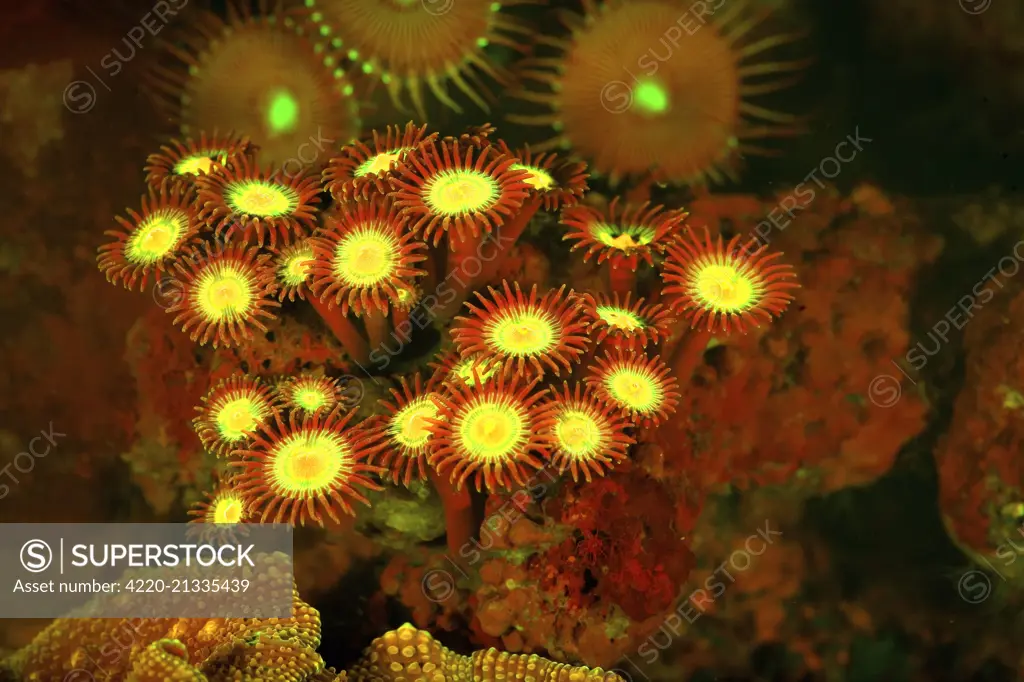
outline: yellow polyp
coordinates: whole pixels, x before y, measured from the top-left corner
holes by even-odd
[[[234,524],[241,522],[244,509],[244,505],[240,499],[232,495],[219,497],[215,502],[213,506],[213,523]]]
[[[451,373],[469,385],[474,385],[474,371],[476,372],[476,376],[481,382],[485,381],[493,375],[499,367],[499,363],[495,361],[481,360],[474,358],[468,358],[458,363],[453,369]]]
[[[422,397],[401,408],[392,418],[390,432],[393,438],[406,448],[413,449],[422,448],[427,442],[430,436],[429,420],[437,418],[438,410],[434,402],[428,397]]]
[[[192,175],[207,174],[211,171],[214,163],[214,158],[223,154],[223,151],[219,150],[187,157],[180,160],[173,168],[174,173],[181,175],[192,174]]]
[[[224,404],[218,411],[215,418],[221,437],[229,443],[240,439],[255,428],[258,423],[259,408],[253,399],[248,397],[240,397],[232,400]]]
[[[243,273],[225,268],[201,278],[198,288],[198,306],[203,317],[212,321],[234,319],[245,313],[250,307],[254,297],[250,283]]]
[[[253,181],[247,181],[230,186],[227,193],[227,200],[230,207],[242,213],[264,217],[271,217],[285,215],[292,212],[297,205],[297,198],[292,191],[264,183]]]
[[[353,174],[355,177],[359,177],[387,172],[391,169],[391,164],[401,159],[404,154],[410,148],[400,148],[391,151],[378,154],[370,158],[357,167]]]
[[[465,450],[475,459],[490,460],[501,459],[511,454],[528,432],[522,415],[508,406],[489,403],[483,403],[469,409],[462,418],[457,428],[458,435]]]
[[[557,333],[552,322],[540,314],[533,312],[525,312],[508,316],[495,322],[488,333],[490,342],[504,353],[518,356],[535,355],[546,351],[554,345]]]
[[[557,185],[554,179],[546,170],[537,167],[520,164],[512,164],[509,170],[516,170],[525,171],[529,174],[522,181],[534,189],[540,191],[550,190]]]
[[[128,240],[125,251],[125,257],[131,262],[146,265],[160,261],[174,250],[181,239],[187,227],[187,215],[181,210],[163,209],[148,216],[140,222]]]
[[[634,410],[646,411],[657,405],[659,397],[657,387],[651,379],[629,370],[619,370],[610,376],[608,382],[609,391],[615,399]]]
[[[567,453],[576,456],[584,456],[596,453],[602,440],[602,435],[600,426],[593,417],[581,411],[575,410],[566,410],[561,414],[556,423],[554,431],[558,443],[561,449]]]
[[[286,263],[283,269],[285,283],[291,285],[297,285],[303,283],[309,274],[310,268],[314,261],[313,256],[302,253],[291,257]]]
[[[742,273],[733,266],[714,264],[701,267],[696,274],[694,288],[698,300],[711,309],[724,312],[736,312],[752,308],[756,303],[756,284],[749,275]]]
[[[623,226],[600,223],[593,226],[591,231],[594,238],[604,245],[618,250],[627,251],[648,245],[653,241],[655,234],[651,228],[644,226]]]
[[[597,306],[597,315],[609,326],[629,331],[633,331],[644,328],[646,326],[642,318],[629,311],[615,308],[610,306]]]
[[[399,259],[397,238],[386,233],[379,227],[371,226],[352,233],[341,241],[335,249],[334,272],[338,279],[348,285],[358,287],[369,287],[390,279],[397,268]]]
[[[308,494],[330,489],[336,480],[344,474],[346,461],[350,456],[349,448],[340,435],[327,433],[313,434],[298,433],[290,436],[274,448],[271,453],[272,463],[270,475],[276,489],[280,492],[298,497]]]
[[[488,210],[493,206],[499,193],[499,186],[490,176],[474,171],[460,170],[462,171],[446,171],[431,180],[426,186],[425,199],[428,206],[437,213],[448,215],[460,215]]]

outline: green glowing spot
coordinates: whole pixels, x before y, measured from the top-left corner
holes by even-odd
[[[529,166],[517,163],[510,166],[511,170],[525,171],[529,174],[522,180],[528,185],[537,190],[542,191],[550,190],[557,185],[554,179],[546,170],[533,166]]]
[[[287,90],[276,90],[271,95],[266,110],[266,123],[272,136],[287,134],[293,132],[299,123],[299,104],[295,97]]]
[[[597,223],[591,227],[591,233],[594,239],[608,247],[624,251],[647,245],[654,241],[657,232],[652,228],[644,225],[618,225],[603,223]]]
[[[432,177],[425,185],[425,202],[432,211],[442,215],[455,216],[486,211],[496,204],[500,193],[500,186],[490,175],[474,170],[446,170]]]
[[[656,411],[663,401],[663,390],[661,384],[656,377],[652,376],[646,371],[628,367],[620,367],[613,370],[604,380],[605,388],[615,401],[627,408],[640,413],[648,413]]]
[[[370,74],[375,70],[372,64],[368,62],[362,64],[361,68],[364,74]]]
[[[529,433],[528,423],[521,410],[510,405],[494,401],[485,402],[481,400],[459,417],[455,429],[460,443],[471,459],[491,462],[505,459],[512,455],[527,442]]]
[[[348,472],[352,454],[349,445],[340,434],[329,432],[302,432],[292,434],[279,443],[270,453],[271,465],[270,478],[274,489],[287,496],[304,498],[310,495],[331,490],[336,487],[336,481],[343,479]]]
[[[278,217],[291,214],[298,205],[298,194],[293,189],[263,181],[249,180],[230,183],[225,193],[227,202],[232,209],[239,213],[263,217]]]
[[[359,57],[358,51],[354,49],[350,49],[347,53],[347,58],[353,61],[357,61]]]
[[[406,451],[417,452],[425,447],[430,437],[429,420],[437,418],[438,410],[436,405],[428,394],[412,401],[400,409],[391,417],[388,430],[391,437],[401,445]]]
[[[489,39],[481,37],[476,40],[476,45],[480,48],[486,48],[489,44]]]
[[[374,224],[365,224],[352,231],[341,240],[335,248],[333,271],[336,278],[343,283],[352,287],[371,287],[391,278],[397,268],[400,257],[398,240],[386,226]]]
[[[601,447],[604,441],[604,433],[601,423],[590,414],[581,410],[566,409],[558,415],[554,431],[560,450],[578,460],[601,455]]]
[[[178,209],[161,209],[144,218],[129,237],[125,249],[125,258],[131,263],[141,265],[151,265],[161,261],[177,247],[184,235],[188,226],[188,214]]]
[[[488,325],[486,332],[487,339],[490,344],[504,353],[518,357],[539,355],[551,350],[556,344],[557,330],[555,321],[543,311],[526,310],[503,316]]]
[[[204,319],[215,322],[226,321],[234,321],[244,318],[256,297],[251,279],[247,273],[231,265],[216,263],[202,274],[197,285],[197,305],[199,312]]]
[[[632,331],[643,329],[646,325],[645,320],[640,316],[628,310],[611,306],[597,306],[596,311],[600,319],[611,327],[628,331]]]
[[[653,115],[659,115],[664,113],[670,108],[670,95],[667,89],[652,79],[644,79],[639,82],[633,92],[633,107],[643,113]]]
[[[224,401],[213,417],[220,438],[227,443],[235,443],[244,439],[262,422],[268,412],[265,402],[258,394],[248,394],[236,395]]]

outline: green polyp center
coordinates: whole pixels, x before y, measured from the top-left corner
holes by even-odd
[[[523,415],[511,406],[494,402],[481,402],[469,409],[461,419],[457,427],[457,432],[461,443],[473,459],[490,461],[503,459],[511,455],[520,444],[526,440],[529,430]]]
[[[296,192],[290,188],[275,185],[265,182],[249,180],[229,184],[226,194],[227,201],[231,208],[241,213],[263,217],[277,217],[289,214],[298,206],[298,197]]]
[[[338,244],[335,250],[334,273],[341,282],[354,287],[370,287],[390,278],[397,267],[397,241],[376,226],[366,226],[356,230]]]
[[[474,371],[480,382],[484,382],[494,374],[499,367],[499,362],[492,360],[483,360],[475,358],[469,358],[462,361],[455,366],[452,373],[467,384],[471,386],[475,385]]]
[[[213,519],[214,523],[223,524],[235,524],[241,521],[244,508],[243,501],[236,495],[231,493],[220,496],[214,503],[213,508]]]
[[[235,398],[224,403],[217,413],[215,419],[221,439],[230,442],[235,442],[242,439],[258,425],[262,418],[263,410],[262,402],[257,398],[249,396]]]
[[[299,114],[299,105],[297,99],[287,90],[275,90],[270,96],[266,112],[266,123],[272,136],[288,134],[294,131],[298,124]]]
[[[505,316],[494,323],[489,330],[488,337],[493,346],[510,355],[521,356],[535,355],[545,352],[555,345],[556,331],[552,320],[546,315],[537,311],[524,311]]]
[[[597,452],[602,441],[602,431],[599,424],[591,415],[579,410],[566,409],[560,414],[556,422],[554,432],[560,447],[564,452],[577,457],[581,457],[591,455]]]
[[[666,88],[653,78],[641,79],[634,89],[632,108],[640,113],[651,116],[656,116],[666,113],[670,107],[670,93]]]
[[[527,176],[522,180],[529,186],[539,191],[545,191],[553,188],[556,184],[554,178],[544,169],[533,166],[529,166],[521,164],[514,164],[509,167],[513,170],[527,171]]]
[[[280,275],[285,284],[292,286],[297,286],[306,281],[311,266],[314,260],[312,249],[310,248],[291,255],[285,259],[280,268]]]
[[[423,396],[409,403],[394,414],[391,419],[389,431],[392,437],[400,444],[409,450],[416,450],[425,446],[430,436],[429,420],[437,418],[438,410],[432,399],[428,396]]]
[[[233,268],[220,266],[210,269],[201,277],[197,288],[199,309],[205,320],[220,321],[236,319],[248,311],[254,299],[254,294],[248,277],[245,273]]]
[[[698,300],[706,307],[723,312],[740,312],[754,306],[757,300],[757,288],[750,276],[730,265],[710,264],[702,267],[697,271],[693,286]]]
[[[283,440],[272,452],[272,464],[270,476],[276,489],[288,496],[301,497],[332,489],[336,480],[345,474],[345,464],[351,457],[350,449],[342,437],[334,433],[296,433]]]
[[[610,306],[598,306],[596,310],[599,318],[611,327],[632,331],[644,328],[646,326],[643,318],[630,311]]]
[[[619,250],[626,251],[650,244],[656,236],[655,230],[647,226],[641,225],[622,225],[603,223],[598,223],[592,227],[592,234],[595,239],[606,246]]]
[[[403,147],[378,154],[368,159],[357,167],[353,174],[356,177],[362,177],[368,175],[377,174],[389,171],[392,163],[401,159],[405,152],[412,148]]]
[[[173,173],[181,175],[189,174],[196,175],[209,173],[213,165],[215,159],[221,157],[226,153],[225,150],[210,150],[183,158],[176,163],[173,169]]]
[[[329,398],[321,389],[313,387],[296,388],[293,399],[296,405],[304,410],[312,412],[329,405]]]
[[[654,410],[660,402],[661,391],[656,379],[630,368],[619,368],[611,373],[606,379],[606,388],[613,398],[622,405],[638,412],[649,412]]]
[[[173,251],[182,238],[188,226],[188,216],[184,211],[173,209],[162,209],[148,216],[141,221],[128,240],[125,251],[125,257],[132,263],[147,265],[159,262]]]
[[[497,201],[500,191],[498,183],[488,175],[474,170],[448,170],[439,174],[429,181],[425,188],[425,202],[436,213],[444,215],[461,215],[485,211],[491,208]]]

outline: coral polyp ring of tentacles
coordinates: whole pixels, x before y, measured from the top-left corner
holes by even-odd
[[[206,493],[206,500],[196,504],[187,514],[196,517],[190,520],[194,523],[215,524],[235,524],[244,523],[249,519],[248,505],[242,496],[227,483],[222,483],[215,488],[214,493]]]
[[[577,383],[573,392],[567,384],[563,384],[561,392],[553,389],[549,399],[552,406],[552,422],[549,428],[552,436],[552,461],[559,467],[560,473],[569,469],[575,482],[581,473],[589,482],[593,475],[602,475],[605,471],[626,458],[627,448],[635,442],[624,431],[631,424],[621,416],[621,412],[594,395],[589,387]]]
[[[522,93],[523,99],[543,105],[545,114],[510,117],[514,122],[555,127],[559,135],[536,149],[562,145],[587,158],[593,171],[610,175],[613,183],[626,176],[644,176],[654,169],[657,179],[677,183],[721,182],[735,175],[739,154],[765,153],[750,141],[801,132],[796,117],[755,105],[750,99],[788,87],[807,62],[762,60],[764,53],[798,39],[796,35],[762,35],[744,44],[767,14],[753,2],[730,3],[699,24],[690,16],[685,27],[675,3],[611,0],[601,3],[586,1],[586,15],[570,18],[572,34],[568,39],[551,41],[561,49],[559,56],[540,56],[518,71],[540,86]],[[666,27],[680,32],[681,38],[672,39]]]
[[[119,216],[115,218],[122,229],[105,231],[114,241],[100,247],[97,261],[100,269],[111,283],[121,282],[127,288],[144,287],[150,274],[165,271],[170,263],[196,240],[199,228],[197,216],[193,207],[194,193],[189,189],[166,181],[156,188],[150,188],[148,195],[141,198],[141,213],[128,208],[128,220]]]
[[[320,411],[329,412],[340,404],[340,389],[337,380],[307,373],[302,373],[296,376],[285,378],[277,384],[276,390],[284,405],[291,409],[310,414]]]
[[[714,241],[705,230],[702,239],[691,234],[670,250],[662,274],[666,285],[662,291],[676,312],[690,321],[692,326],[704,325],[708,330],[729,332],[733,327],[742,332],[751,326],[770,321],[784,311],[793,299],[788,290],[800,287],[795,281],[795,274],[789,265],[774,262],[782,253],[769,253],[766,245],[750,245],[746,248],[739,248],[742,238],[736,235],[727,245],[720,236]]]
[[[280,241],[287,245],[296,239],[308,236],[315,224],[316,215],[314,205],[320,202],[320,187],[316,178],[299,173],[282,173],[258,168],[253,160],[246,156],[238,156],[219,172],[198,177],[196,182],[202,207],[200,217],[213,227],[217,236],[231,237],[239,231],[244,241],[255,241],[261,248],[267,240],[272,248]]]
[[[365,464],[367,457],[376,450],[365,439],[365,434],[354,428],[346,428],[353,412],[342,417],[337,409],[329,413],[317,413],[299,420],[294,412],[286,423],[278,417],[275,424],[266,424],[257,434],[248,449],[235,453],[243,459],[232,464],[242,469],[238,477],[238,489],[260,515],[260,520],[304,525],[308,519],[323,526],[322,512],[337,523],[339,511],[350,515],[354,514],[350,501],[368,502],[359,489],[380,490],[365,474],[378,472],[378,468]]]
[[[660,359],[626,353],[620,349],[596,359],[596,365],[591,367],[587,382],[595,388],[596,395],[639,421],[643,426],[656,426],[674,412],[678,403],[677,382]]]
[[[489,287],[490,297],[478,294],[479,305],[467,304],[471,316],[455,318],[459,326],[452,329],[452,336],[461,351],[466,354],[479,353],[486,359],[496,359],[502,362],[506,370],[514,370],[522,374],[527,368],[539,375],[549,370],[555,374],[571,370],[571,363],[583,353],[588,343],[578,309],[571,295],[565,296],[565,286],[539,297],[536,285],[526,297],[516,283],[514,290],[505,281],[502,292]]]
[[[422,234],[423,239],[432,241],[436,247],[443,234],[454,231],[459,241],[466,239],[467,233],[477,237],[481,232],[491,232],[499,227],[519,209],[528,195],[529,186],[523,181],[527,172],[510,170],[516,159],[497,152],[494,147],[486,147],[478,152],[472,148],[461,149],[456,141],[447,140],[440,143],[428,142],[415,152],[409,154],[400,172],[391,181],[395,203],[411,221],[411,229]]]
[[[202,399],[202,404],[197,409],[198,414],[193,423],[198,436],[206,449],[219,456],[228,454],[235,449],[247,443],[252,433],[274,414],[275,406],[271,390],[258,378],[238,375],[223,380],[214,385]]]
[[[372,189],[382,194],[388,193],[387,179],[393,175],[397,166],[409,152],[417,150],[425,141],[436,139],[437,133],[427,134],[427,126],[416,126],[410,121],[403,132],[397,127],[388,126],[383,134],[376,130],[372,131],[372,139],[365,142],[358,141],[342,148],[339,154],[331,159],[323,173],[324,186],[338,202],[357,197],[366,197]]]
[[[195,250],[186,258],[175,264],[182,293],[181,299],[167,308],[167,312],[176,315],[173,324],[182,324],[183,332],[191,331],[190,338],[203,345],[212,340],[214,347],[238,345],[251,338],[254,328],[265,333],[267,328],[261,319],[277,319],[268,309],[281,304],[271,298],[276,290],[273,268],[267,264],[268,254],[259,254],[255,247],[246,250],[242,245],[210,247],[208,243],[203,243],[204,251]]]
[[[545,210],[553,211],[563,207],[575,205],[588,189],[586,167],[584,163],[559,158],[556,154],[534,154],[529,147],[512,151],[503,140],[498,140],[497,145],[502,153],[520,160],[509,168],[527,173],[523,180],[542,201]]]
[[[403,306],[401,291],[413,294],[411,280],[423,274],[415,265],[425,259],[426,246],[406,230],[395,206],[387,201],[373,197],[368,201],[360,200],[346,206],[336,218],[329,221],[318,237],[312,238],[316,257],[313,267],[313,289],[322,300],[333,299],[332,304],[340,305],[343,315],[351,310],[360,315],[376,310],[387,313],[390,305]]]
[[[671,335],[673,325],[675,320],[670,310],[658,304],[645,305],[643,298],[631,303],[631,291],[621,302],[617,293],[610,297],[603,295],[594,296],[589,295],[583,296],[584,304],[583,311],[584,317],[589,323],[589,331],[595,343],[601,343],[607,338],[615,345],[633,349],[639,351],[651,343],[657,343]]]
[[[519,50],[527,30],[520,22],[500,11],[509,2],[488,0],[431,1],[401,0],[354,2],[340,2],[328,0],[307,0],[307,5],[313,8],[312,18],[321,24],[321,34],[329,38],[331,47],[345,51],[348,57],[360,64],[363,73],[378,78],[386,87],[395,106],[403,110],[402,94],[408,90],[415,112],[425,120],[424,85],[443,104],[457,112],[463,110],[449,94],[447,84],[451,83],[483,110],[489,109],[485,99],[490,93],[478,74],[483,73],[500,82],[507,80],[504,69],[486,55],[485,48],[492,43]]]
[[[680,231],[684,226],[688,214],[682,210],[666,210],[661,206],[651,206],[647,203],[635,205],[621,204],[617,196],[605,209],[599,209],[589,206],[579,205],[563,209],[560,221],[569,229],[563,240],[573,240],[572,250],[584,249],[584,261],[596,256],[598,264],[608,260],[613,268],[626,268],[634,271],[641,261],[652,266],[654,255],[661,253],[676,240]]]
[[[513,481],[523,484],[525,468],[538,469],[550,450],[550,436],[543,433],[551,411],[539,403],[547,391],[533,391],[538,379],[522,385],[517,377],[508,378],[504,375],[497,375],[486,382],[476,378],[473,385],[462,383],[449,385],[449,390],[437,394],[439,417],[428,421],[435,445],[429,461],[441,474],[451,467],[451,479],[459,488],[468,480],[473,480],[478,491],[485,487],[489,490],[509,487]]]
[[[305,299],[306,291],[311,281],[313,263],[315,259],[314,251],[311,241],[307,239],[292,244],[280,250],[274,258],[277,283],[279,287],[278,297],[281,301],[286,300]]]
[[[161,147],[161,152],[153,153],[148,157],[145,169],[147,174],[146,181],[151,186],[157,186],[166,179],[188,179],[203,174],[207,174],[236,155],[253,152],[253,148],[247,137],[230,134],[221,137],[215,133],[209,137],[205,132],[201,132],[198,140],[188,139],[181,141],[174,139],[168,144]]]

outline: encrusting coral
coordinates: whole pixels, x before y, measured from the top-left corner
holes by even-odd
[[[236,680],[288,682],[496,682],[509,679],[531,679],[540,682],[622,682],[622,678],[614,673],[551,661],[535,655],[513,655],[490,649],[463,656],[446,649],[427,632],[406,624],[375,639],[365,651],[364,656],[347,671],[335,672],[316,651],[320,644],[320,614],[295,595],[292,617],[285,619],[107,619],[90,621],[58,619],[25,647],[0,664],[0,680],[62,680],[66,682],[230,682]]]

